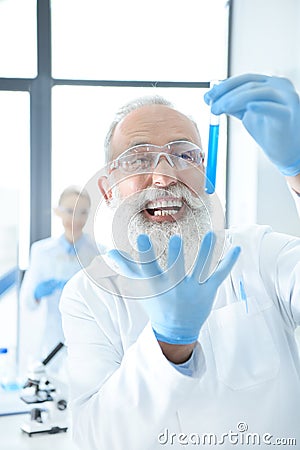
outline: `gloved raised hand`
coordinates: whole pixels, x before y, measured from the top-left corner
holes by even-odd
[[[224,113],[231,115],[241,120],[248,131],[269,158],[285,176],[294,176],[300,173],[300,106],[299,97],[290,81],[284,78],[253,74],[248,74],[229,78],[212,88],[204,97],[207,104],[211,104],[212,112],[217,115]]]
[[[34,294],[35,299],[39,299],[43,297],[51,295],[56,289],[63,289],[60,286],[61,281],[56,279],[50,279],[46,281],[44,281],[39,283],[35,289]]]
[[[213,233],[207,233],[204,237],[191,275],[187,276],[185,272],[182,239],[178,236],[174,236],[169,239],[168,270],[164,272],[158,264],[150,239],[147,235],[139,235],[138,240],[138,246],[141,264],[131,262],[122,254],[116,250],[109,251],[109,255],[117,264],[124,275],[143,281],[147,298],[139,300],[148,314],[153,329],[158,340],[172,344],[189,344],[195,342],[198,338],[199,332],[210,313],[218,288],[230,272],[237,259],[241,249],[237,247],[230,250],[219,264],[214,273],[204,282],[199,282],[200,275],[210,261],[215,239]]]

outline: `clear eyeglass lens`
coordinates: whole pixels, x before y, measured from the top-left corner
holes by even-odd
[[[119,161],[119,167],[123,172],[128,173],[133,173],[137,171],[145,171],[150,170],[152,165],[157,154],[149,153],[143,153],[137,152],[139,153],[133,153],[123,157]]]
[[[199,165],[201,164],[203,155],[202,150],[193,144],[188,142],[175,142],[162,147],[151,145],[142,145],[132,148],[117,160],[117,167],[124,173],[129,173],[144,172],[154,169],[158,162],[157,157],[158,153],[162,154],[165,153],[170,157],[176,168],[180,170],[188,168],[190,164]],[[166,148],[166,153],[162,150]]]

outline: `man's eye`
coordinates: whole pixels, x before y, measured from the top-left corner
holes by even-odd
[[[120,160],[119,165],[120,168],[124,170],[129,172],[130,171],[132,170],[132,165],[130,161],[126,160]]]
[[[147,168],[149,164],[149,162],[148,158],[139,156],[137,155],[131,155],[121,160],[120,162],[122,169],[128,172],[132,172],[136,170],[137,169],[143,168]]]
[[[184,153],[179,153],[174,156],[176,156],[184,160],[185,160],[193,162],[194,161],[194,157],[193,152],[182,152]]]

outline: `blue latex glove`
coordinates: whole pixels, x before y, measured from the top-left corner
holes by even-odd
[[[58,289],[62,290],[67,282],[69,280],[58,280],[57,289]]]
[[[300,173],[300,106],[299,97],[290,81],[284,78],[274,77],[256,74],[248,74],[232,77],[213,87],[204,97],[207,104],[211,104],[212,113],[217,115],[224,113],[231,115],[241,120],[248,131],[269,158],[285,176],[295,176]]]
[[[213,233],[207,233],[204,238],[191,275],[187,276],[185,272],[182,239],[178,236],[174,236],[169,239],[168,270],[164,272],[157,263],[156,258],[150,239],[147,235],[140,235],[137,240],[141,264],[134,263],[116,250],[109,251],[109,256],[117,263],[123,274],[129,277],[144,280],[145,290],[148,298],[140,300],[142,305],[148,314],[154,331],[158,340],[172,344],[189,344],[195,342],[198,338],[199,332],[210,313],[218,288],[230,272],[237,259],[241,249],[237,247],[230,250],[219,264],[214,273],[203,282],[199,282],[200,276],[209,263],[215,239]]]
[[[53,279],[49,279],[49,280],[39,283],[35,289],[34,293],[34,297],[37,299],[51,295],[56,289],[61,289],[60,286],[60,280]]]

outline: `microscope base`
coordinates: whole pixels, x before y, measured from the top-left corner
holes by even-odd
[[[23,422],[21,426],[21,430],[25,433],[27,433],[30,437],[35,434],[45,433],[50,434],[56,434],[60,432],[66,432],[68,428],[68,422],[66,414],[66,410],[61,411],[57,410],[57,412],[54,407],[53,402],[50,403],[51,408],[49,409],[33,408],[29,417]]]
[[[68,427],[62,427],[54,426],[47,428],[41,429],[41,427],[33,425],[34,424],[28,424],[24,423],[21,427],[22,432],[26,433],[30,438],[32,435],[44,433],[51,434],[56,434],[62,432],[66,432],[68,429]]]

